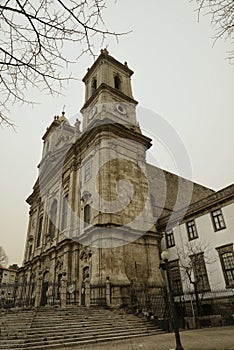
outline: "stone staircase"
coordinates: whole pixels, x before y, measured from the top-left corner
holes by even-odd
[[[1,317],[0,322],[1,327],[0,344],[0,349],[9,350],[17,349],[22,350],[56,349],[95,343],[104,341],[119,340],[162,333],[163,331],[145,320],[130,314],[121,314],[117,311],[106,310],[108,309],[78,307],[63,309],[45,308],[41,309],[24,311],[10,311],[0,313]]]

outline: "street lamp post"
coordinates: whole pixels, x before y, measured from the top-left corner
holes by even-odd
[[[161,254],[161,259],[162,257],[163,263],[159,265],[162,268],[166,271],[167,281],[169,297],[171,310],[172,316],[173,326],[175,337],[176,342],[176,346],[175,350],[184,350],[183,345],[182,347],[180,336],[178,324],[178,320],[174,302],[174,299],[172,285],[169,270],[168,260],[169,258],[169,254],[167,251],[163,251]]]

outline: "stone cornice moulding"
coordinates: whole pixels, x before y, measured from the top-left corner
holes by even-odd
[[[84,104],[80,111],[81,113],[85,112],[83,111],[90,106],[94,100],[98,98],[99,95],[103,92],[108,91],[113,94],[118,96],[121,98],[121,102],[123,102],[122,99],[129,103],[136,105],[139,103],[135,99],[130,97],[119,90],[116,89],[110,86],[105,83],[101,83],[97,89],[95,91]],[[100,104],[102,104],[101,101]],[[109,101],[108,103],[110,103]]]

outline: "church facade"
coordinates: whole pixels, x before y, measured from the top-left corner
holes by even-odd
[[[104,49],[83,78],[85,86],[85,102],[81,110],[82,116],[82,131],[79,120],[72,127],[63,112],[60,117],[56,116],[43,137],[44,146],[39,168],[39,174],[32,193],[26,201],[30,206],[28,228],[23,265],[19,274],[19,280],[28,286],[25,292],[35,307],[55,303],[63,306],[69,301],[82,305],[99,304],[103,302],[110,306],[117,307],[130,302],[130,289],[139,290],[144,288],[157,293],[165,284],[160,268],[160,243],[163,233],[157,229],[157,220],[166,216],[175,208],[180,209],[213,193],[211,190],[146,163],[146,152],[151,146],[151,139],[142,134],[136,115],[137,102],[132,95],[131,78],[133,72],[126,63],[122,64],[114,58]]]

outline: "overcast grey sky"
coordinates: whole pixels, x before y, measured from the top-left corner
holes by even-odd
[[[106,23],[110,29],[118,31],[132,30],[131,34],[121,37],[118,44],[114,39],[108,40],[108,49],[111,55],[122,62],[127,61],[129,66],[135,73],[132,78],[133,94],[139,105],[156,113],[166,120],[180,137],[189,155],[193,173],[193,180],[216,190],[225,187],[233,182],[234,167],[233,158],[234,141],[233,132],[234,127],[233,108],[233,67],[225,60],[228,43],[219,41],[212,48],[214,32],[207,16],[201,18],[198,24],[195,10],[195,3],[188,0],[173,1],[157,0],[136,1],[131,0],[108,1],[109,7],[105,12]],[[40,159],[42,147],[41,137],[52,121],[54,115],[60,114],[64,104],[67,117],[70,118],[78,113],[84,101],[84,86],[80,80],[67,85],[63,96],[56,98],[33,92],[34,96],[40,103],[33,108],[25,106],[13,106],[10,115],[18,126],[16,133],[9,129],[0,130],[1,174],[1,243],[9,257],[9,263],[22,263],[23,253],[27,228],[29,207],[24,201],[31,192],[37,176],[37,165]],[[151,153],[161,167],[175,172],[170,156],[154,134],[158,127],[142,115],[141,123],[142,131],[156,138]],[[78,77],[82,78],[93,61],[91,57],[87,56],[71,68]],[[98,55],[100,48],[96,47],[96,52]],[[74,51],[78,50],[74,44]]]

